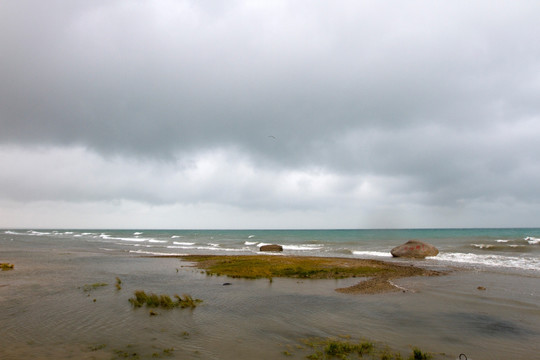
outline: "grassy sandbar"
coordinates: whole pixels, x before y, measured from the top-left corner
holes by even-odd
[[[430,276],[437,275],[441,273],[412,266],[406,266],[375,260],[340,258],[314,257],[284,256],[250,255],[229,256],[211,255],[189,255],[181,257],[185,260],[195,262],[197,267],[205,270],[208,275],[223,275],[234,278],[242,278],[251,279],[281,277],[309,279],[340,279],[354,277],[364,277],[369,279],[351,287],[336,290],[340,292],[351,293],[375,293],[401,290],[392,283],[392,279],[415,276]]]

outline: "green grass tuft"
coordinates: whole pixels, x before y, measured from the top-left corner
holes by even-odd
[[[342,341],[329,341],[324,349],[324,353],[329,356],[333,357],[346,358],[349,354],[356,353],[360,356],[371,353],[373,350],[373,344],[368,342],[360,343],[359,344]]]
[[[419,349],[417,348],[413,348],[413,352],[409,358],[409,360],[429,360],[433,357],[430,354],[424,353]]]
[[[116,281],[115,285],[117,290],[121,290],[122,288],[122,282],[120,278],[118,277],[116,277]]]
[[[317,338],[303,341],[305,345],[315,350],[313,353],[308,355],[307,358],[313,360],[318,360],[338,358],[338,359],[361,358],[369,354],[369,359],[374,359],[376,355],[374,344],[368,341],[359,342],[355,342],[333,339],[320,339]]]
[[[405,358],[398,351],[393,351],[387,345],[381,344],[376,344],[372,342],[363,340],[357,341],[349,341],[347,336],[343,341],[344,336],[340,336],[341,339],[334,338],[312,338],[300,340],[303,344],[311,349],[309,354],[305,358],[312,360],[350,359],[351,360],[357,359],[374,360],[404,360]],[[405,359],[410,360],[429,360],[434,359],[434,355],[424,352],[415,346],[410,356]]]

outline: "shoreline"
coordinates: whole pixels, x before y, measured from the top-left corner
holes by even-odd
[[[536,278],[489,271],[481,271],[439,266],[428,260],[368,260],[344,257],[316,257],[292,254],[260,254],[256,256],[265,262],[291,260],[335,261],[345,270],[349,262],[364,266],[363,272],[352,274],[323,272],[308,274],[305,263],[298,273],[286,272],[285,276],[236,277],[232,282],[223,271],[217,277],[199,267],[194,257],[223,260],[248,259],[250,255],[143,255],[90,243],[12,241],[8,239],[3,245],[2,260],[15,264],[15,270],[0,272],[0,297],[4,310],[1,317],[6,336],[2,341],[0,357],[8,359],[29,358],[78,358],[111,359],[127,353],[150,359],[154,353],[165,358],[201,359],[305,359],[307,355],[327,354],[339,350],[356,349],[367,341],[376,344],[374,358],[388,346],[392,354],[399,352],[406,360],[413,345],[433,355],[433,359],[454,359],[462,352],[471,358],[507,358],[522,359],[534,357],[539,331]],[[128,300],[140,289],[157,294],[189,294],[204,301],[194,310],[155,309],[157,316],[152,316],[146,308],[134,309]],[[114,286],[117,276],[122,282],[121,290]],[[388,271],[372,271],[380,265]],[[372,284],[378,279],[381,289]],[[84,292],[86,283],[93,287]],[[109,286],[93,286],[103,282]],[[230,281],[232,286],[222,286]]]

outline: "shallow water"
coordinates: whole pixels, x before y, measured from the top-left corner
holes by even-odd
[[[332,280],[242,280],[208,276],[176,258],[146,258],[120,248],[106,249],[100,244],[63,239],[49,239],[24,236],[4,236],[0,238],[0,262],[15,263],[15,271],[0,271],[0,359],[107,359],[136,354],[141,358],[161,357],[183,359],[304,359],[309,349],[298,349],[302,339],[313,337],[333,337],[345,335],[385,343],[407,355],[413,345],[434,353],[446,353],[438,358],[455,359],[460,352],[472,359],[529,359],[537,357],[540,340],[540,296],[539,277],[533,273],[495,271],[465,267],[441,277],[419,277],[396,280],[398,285],[409,290],[405,293],[354,295],[337,293],[333,289],[355,284],[360,279]],[[197,309],[157,310],[159,316],[150,316],[147,308],[133,309],[128,300],[137,289],[170,295],[187,293],[204,301]],[[89,291],[84,291],[84,284],[109,283]],[[122,290],[115,289],[115,277],[122,279]],[[293,356],[283,356],[285,349]],[[429,260],[420,264],[432,266]]]

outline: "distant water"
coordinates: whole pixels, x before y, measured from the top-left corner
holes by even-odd
[[[0,359],[111,359],[124,357],[194,359],[303,359],[310,352],[298,341],[303,338],[348,335],[388,344],[408,356],[412,345],[438,354],[436,359],[456,359],[459,353],[466,353],[469,359],[531,359],[537,357],[540,340],[540,229],[326,230],[72,230],[64,229],[36,230],[0,229],[0,262],[15,263],[15,270],[0,272]],[[438,277],[421,277],[395,280],[407,293],[355,295],[337,293],[333,289],[354,284],[360,279],[298,281],[298,279],[248,280],[209,277],[177,258],[153,258],[146,255],[219,254],[257,254],[263,244],[281,244],[284,248],[283,254],[377,259],[401,262],[452,271],[449,275]],[[188,293],[205,301],[196,310],[161,310],[159,315],[150,317],[146,309],[131,309],[128,299],[138,289],[171,295]],[[411,239],[418,239],[435,245],[441,252],[438,256],[419,261],[392,259],[389,250]],[[83,285],[105,283],[109,285],[85,291]],[[122,290],[117,290],[114,285],[117,277],[122,280]]]
[[[261,245],[268,244],[279,244],[283,246],[285,254],[313,256],[367,258],[382,259],[391,257],[390,250],[394,247],[412,239],[429,242],[440,250],[440,255],[427,260],[431,263],[476,268],[490,268],[511,271],[536,272],[540,271],[540,228],[513,228],[511,229],[410,229],[388,230],[82,230],[4,230],[4,237],[10,237],[15,240],[27,239],[35,246],[45,243],[60,245],[69,242],[82,246],[94,247],[106,251],[123,251],[136,254],[158,255],[211,254],[257,254]]]

